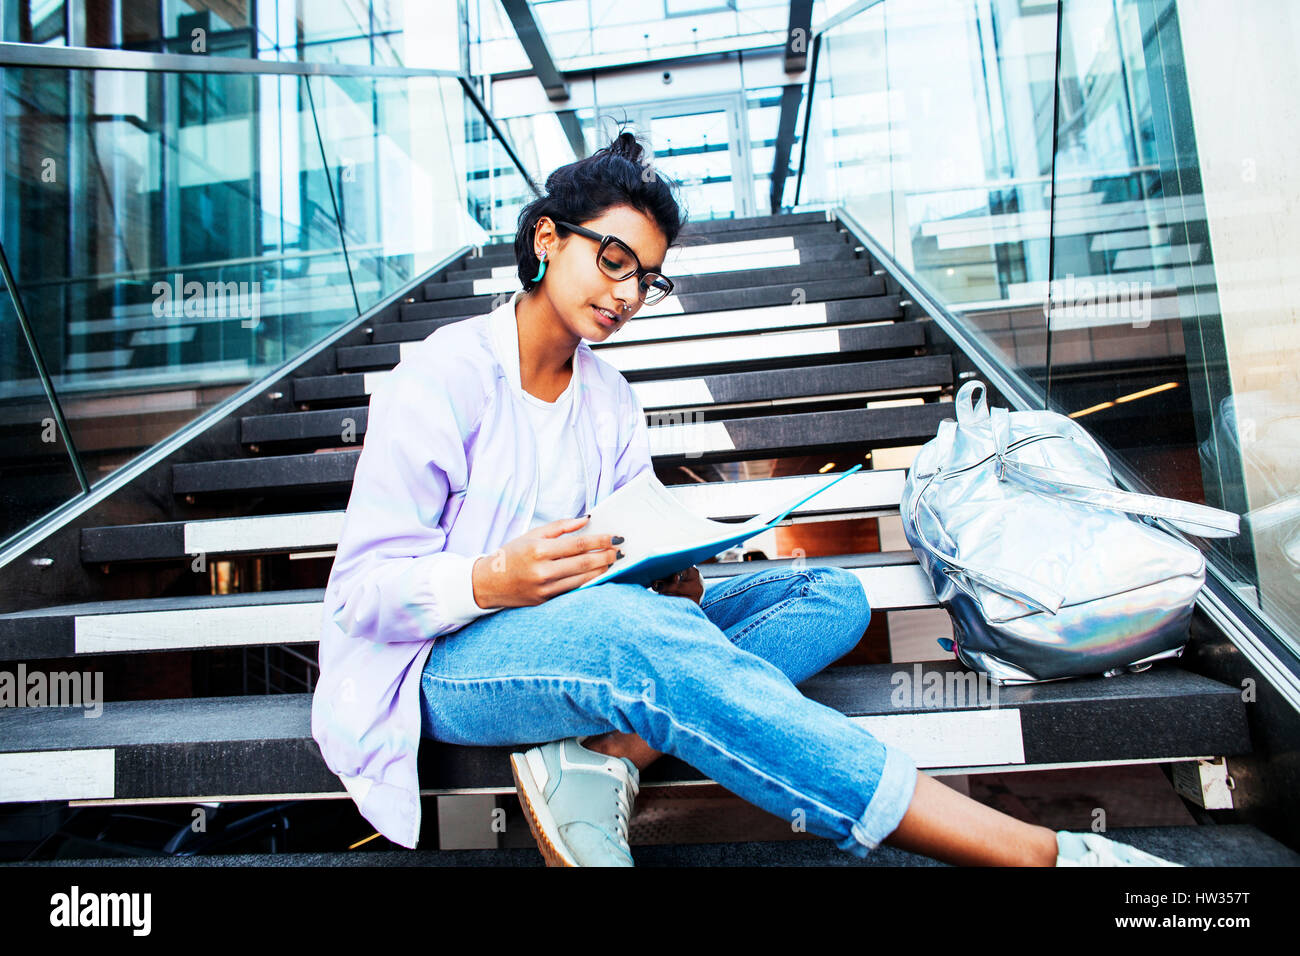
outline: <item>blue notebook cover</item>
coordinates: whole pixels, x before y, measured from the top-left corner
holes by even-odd
[[[778,524],[792,511],[844,478],[863,467],[859,464],[832,478],[824,485],[781,506],[778,511],[761,514],[743,523],[718,522],[695,515],[676,502],[671,492],[650,473],[644,474],[611,494],[593,508],[591,519],[574,534],[623,534],[625,557],[615,561],[604,574],[582,585],[578,589],[610,582],[636,583],[644,586],[702,562]],[[634,545],[633,536],[649,541],[658,540],[660,527],[672,527],[679,536],[689,537],[693,543],[684,547],[646,554],[647,547]]]

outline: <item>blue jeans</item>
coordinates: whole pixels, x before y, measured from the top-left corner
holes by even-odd
[[[516,745],[617,731],[637,734],[653,748],[680,758],[735,794],[802,829],[834,840],[841,849],[863,858],[898,826],[913,796],[918,768],[904,752],[886,746],[839,712],[804,697],[794,686],[853,649],[872,613],[857,577],[837,567],[779,568],[744,574],[707,589],[700,605],[685,597],[659,594],[637,584],[615,583],[562,593],[537,606],[504,609],[478,619],[434,642],[422,675],[422,734],[455,745]]]

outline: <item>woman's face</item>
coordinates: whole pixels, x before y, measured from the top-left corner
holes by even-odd
[[[534,252],[546,249],[547,270],[534,291],[549,301],[555,313],[576,337],[597,342],[606,340],[621,328],[643,306],[639,294],[639,278],[635,275],[623,280],[612,280],[599,269],[596,259],[599,242],[571,232],[560,238],[551,218],[545,217],[539,221],[534,237]],[[597,218],[575,223],[601,235],[614,235],[633,250],[644,270],[660,271],[667,251],[667,239],[653,220],[631,206],[620,205],[611,208]],[[608,310],[613,317],[602,314],[601,310]]]

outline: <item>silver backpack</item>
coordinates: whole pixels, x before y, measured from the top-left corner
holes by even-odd
[[[1191,611],[1205,575],[1205,559],[1197,548],[1155,526],[1153,518],[1163,518],[1182,531],[1201,537],[1226,537],[1238,533],[1238,515],[1201,505],[1127,492],[1116,486],[1107,458],[1095,440],[1070,418],[1050,411],[1009,412],[1003,408],[988,409],[983,382],[966,383],[955,398],[957,420],[942,421],[936,437],[921,448],[905,481],[900,508],[904,532],[953,623],[955,642],[939,642],[967,666],[986,673],[999,684],[1026,683],[1075,676],[1146,669],[1156,659],[1180,656],[1187,641]]]

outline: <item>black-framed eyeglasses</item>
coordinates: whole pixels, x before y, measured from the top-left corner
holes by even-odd
[[[555,221],[558,226],[600,243],[596,256],[597,266],[606,276],[618,282],[637,275],[640,298],[646,304],[654,304],[662,300],[673,291],[673,282],[659,273],[643,269],[635,253],[623,242],[614,236],[601,234],[577,225],[562,221]]]

